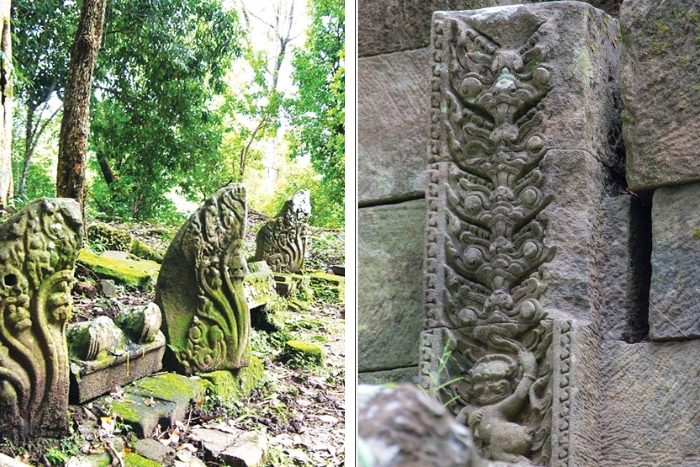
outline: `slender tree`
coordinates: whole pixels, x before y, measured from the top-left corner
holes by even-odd
[[[0,208],[5,208],[13,191],[13,182],[11,160],[12,122],[12,57],[10,21],[11,0],[0,0],[0,86],[1,113],[0,118]]]
[[[59,140],[59,147],[57,181],[57,196],[75,198],[80,204],[85,219],[85,166],[87,155],[87,139],[90,125],[89,112],[93,71],[101,41],[107,0],[83,0],[80,22],[71,50],[64,102],[64,111]]]

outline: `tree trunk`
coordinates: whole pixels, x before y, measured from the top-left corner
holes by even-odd
[[[106,4],[106,0],[84,0],[82,5],[80,23],[72,46],[65,92],[63,115],[60,134],[57,179],[57,196],[72,198],[79,202],[85,220],[85,167],[87,152],[87,140],[89,129],[89,110],[92,75],[102,35]]]
[[[2,105],[0,111],[0,208],[6,208],[13,191],[13,183],[11,157],[12,127],[12,92],[13,84],[11,80],[12,66],[11,32],[10,27],[10,0],[0,0],[0,50],[1,54],[0,59],[0,100]]]

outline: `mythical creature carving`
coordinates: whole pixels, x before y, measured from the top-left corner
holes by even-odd
[[[266,261],[274,272],[299,272],[303,266],[308,238],[308,220],[311,214],[311,207],[309,195],[309,190],[299,190],[292,198],[287,201],[275,218],[265,224],[258,233],[256,240],[256,254],[252,261]]]
[[[434,35],[433,124],[428,193],[426,325],[431,328],[441,323],[449,328],[441,344],[450,346],[445,375],[440,375],[440,395],[462,422],[471,426],[482,454],[497,461],[548,463],[550,455],[551,418],[547,414],[551,407],[551,322],[538,300],[547,287],[537,269],[552,258],[557,250],[546,242],[547,217],[545,209],[552,199],[545,191],[546,180],[538,167],[546,152],[543,100],[551,89],[545,50],[538,45],[540,22],[534,15],[520,11],[510,19],[518,22],[519,34],[501,36],[499,41],[480,31],[481,23],[469,16],[453,13],[435,16]]]
[[[75,261],[81,245],[83,232],[82,219],[79,205],[73,200],[43,198],[28,205],[0,226],[0,410],[3,414],[0,424],[0,434],[11,439],[20,440],[32,436],[62,436],[68,433],[67,413],[69,389],[69,364],[64,330],[71,313],[71,292]]]
[[[180,230],[166,253],[159,275],[156,291],[156,302],[162,309],[164,316],[164,329],[173,358],[167,363],[186,374],[221,369],[235,369],[249,365],[250,313],[244,297],[243,282],[247,267],[241,251],[247,212],[244,186],[236,184],[230,184],[215,193],[201,208],[196,211]]]

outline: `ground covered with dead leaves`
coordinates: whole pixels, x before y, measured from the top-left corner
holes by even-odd
[[[221,460],[207,458],[199,440],[192,433],[194,428],[217,421],[239,429],[264,434],[269,441],[265,466],[341,466],[345,464],[345,315],[343,302],[325,295],[309,301],[307,308],[296,307],[288,313],[284,330],[273,332],[253,329],[252,352],[265,364],[264,378],[247,398],[225,405],[217,397],[209,395],[204,400],[193,404],[186,420],[171,427],[165,427],[152,437],[161,444],[175,450],[175,465],[197,465],[191,462],[198,458],[210,466],[225,465]],[[123,458],[131,451],[138,440],[129,426],[90,404],[71,406],[72,438],[47,442],[36,440],[21,446],[0,439],[0,452],[27,464],[49,466],[70,465],[78,454],[110,453],[112,465],[123,465]],[[107,297],[102,293],[92,272],[79,266],[75,276],[84,287],[76,289],[74,295],[74,320],[90,319],[102,315],[114,316],[121,308],[152,301],[154,293],[117,286],[113,296]],[[344,233],[311,228],[311,245],[306,268],[331,272],[330,267],[344,263]],[[315,343],[323,348],[325,358],[322,365],[305,362],[283,362],[281,356],[285,341],[292,339]],[[147,226],[121,226],[156,250],[165,250],[176,229]],[[252,211],[244,244],[246,251],[252,255],[255,245],[255,234],[267,219]],[[120,388],[114,388],[114,396],[119,397]]]

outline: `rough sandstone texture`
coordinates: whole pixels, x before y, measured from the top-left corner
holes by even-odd
[[[416,378],[418,374],[418,366],[413,367],[399,368],[399,369],[370,372],[363,372],[358,374],[358,382],[361,384],[382,384],[388,382],[400,383],[403,382],[413,382]]]
[[[648,466],[691,467],[700,465],[700,426],[697,419],[700,408],[700,375],[697,369],[697,357],[700,352],[700,340],[677,343],[648,343],[629,344],[619,341],[607,341],[603,343],[604,360],[602,374],[603,395],[599,419],[601,424],[600,440],[602,447],[601,467],[629,467]]]
[[[424,49],[400,52],[359,59],[358,64],[358,174],[358,203],[363,204],[424,197],[428,142],[429,136],[430,50]]]
[[[648,334],[649,285],[651,274],[650,256],[651,252],[651,209],[632,196],[619,196],[612,198],[604,198],[603,203],[605,215],[603,231],[603,254],[600,271],[603,297],[601,315],[601,334],[604,339],[623,340],[627,342],[638,342]]]
[[[479,458],[474,447],[468,428],[456,422],[446,409],[438,402],[428,397],[413,385],[403,384],[397,387],[388,387],[361,385],[358,389],[358,456],[361,465],[373,465],[391,467],[467,467],[486,466]]]
[[[417,365],[419,337],[422,326],[421,306],[422,298],[422,279],[425,218],[425,203],[422,199],[403,203],[359,209],[358,218],[359,239],[358,244],[358,368],[360,372],[367,371],[387,370]]]
[[[698,318],[700,310],[700,214],[697,203],[700,198],[700,182],[677,187],[661,187],[654,192],[652,211],[652,242],[653,248],[651,257],[652,277],[649,295],[649,318],[650,338],[655,341],[687,339],[700,337],[700,322]]]
[[[382,1],[372,0],[360,0],[358,6],[358,52],[360,57],[370,56],[404,50],[416,49],[428,46],[430,42],[430,18],[433,12],[449,10],[471,10],[487,7],[511,5],[530,3],[537,3],[537,0],[459,0],[455,1],[439,0],[386,0]],[[589,0],[588,3],[617,17],[622,0]]]
[[[661,186],[682,184],[700,180],[700,121],[699,117],[700,101],[700,43],[697,38],[700,33],[700,4],[694,0],[677,0],[661,2],[654,0],[626,0],[621,8],[620,17],[622,37],[623,70],[621,83],[625,108],[623,115],[624,123],[623,127],[627,153],[627,179],[631,190],[647,190]]]

